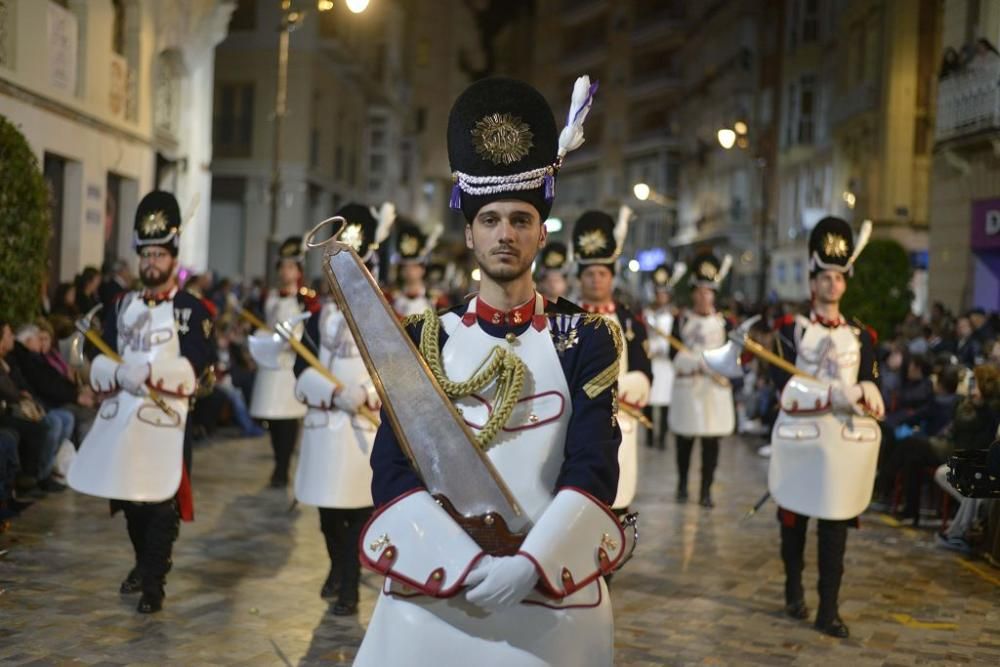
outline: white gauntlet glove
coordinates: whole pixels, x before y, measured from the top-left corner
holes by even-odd
[[[126,391],[138,396],[146,395],[148,393],[146,383],[150,375],[150,367],[148,363],[144,362],[137,363],[123,362],[118,367],[115,372],[115,377],[120,387]]]
[[[532,561],[522,555],[495,557],[487,555],[480,560],[467,576],[465,582],[467,586],[466,599],[471,603],[487,611],[500,611],[520,603],[534,588],[538,580],[538,574]]]
[[[673,361],[675,372],[681,375],[690,375],[703,371],[703,363],[701,355],[687,352],[678,352]]]
[[[333,403],[335,407],[353,415],[357,413],[360,407],[366,403],[368,398],[368,393],[366,389],[359,385],[350,386],[346,385],[335,393]]]
[[[880,419],[884,414],[884,403],[879,390],[875,384],[868,380],[845,388],[840,382],[831,383],[831,400],[835,409],[852,411],[858,415],[868,415]]]
[[[875,384],[869,381],[862,381],[859,385],[862,390],[862,402],[865,408],[866,413],[876,419],[881,419],[885,413],[885,408],[883,399],[879,389]]]

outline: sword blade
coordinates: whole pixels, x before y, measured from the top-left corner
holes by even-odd
[[[338,304],[343,312],[400,444],[415,466],[429,492],[446,496],[458,512],[467,517],[496,512],[507,520],[522,516],[521,508],[489,460],[476,443],[473,435],[437,381],[370,274],[354,251],[347,246],[333,241],[328,248],[324,268]]]

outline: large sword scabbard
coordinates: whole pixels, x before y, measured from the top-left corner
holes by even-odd
[[[458,515],[491,525],[502,517],[507,523],[524,526],[522,510],[489,459],[478,446],[473,435],[435,378],[371,275],[352,248],[334,239],[321,244],[326,248],[324,270],[381,399],[391,426],[403,450],[409,457],[430,493],[447,499]]]

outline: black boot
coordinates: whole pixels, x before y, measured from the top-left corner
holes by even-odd
[[[713,508],[714,504],[711,497],[711,489],[714,479],[714,473],[717,466],[719,446],[719,442],[718,438],[712,438],[705,437],[701,439],[702,464],[701,475],[700,506],[707,508]]]
[[[348,616],[355,615],[358,610],[358,602],[349,600],[338,599],[331,609],[331,613],[336,616]]]
[[[711,497],[710,489],[703,486],[701,489],[699,503],[702,507],[710,509],[714,507],[714,503]]]
[[[804,553],[807,523],[807,518],[790,514],[783,516],[779,510],[781,554],[785,572],[785,614],[795,619],[804,620],[808,618],[809,612],[804,600],[804,590],[802,584],[802,574],[804,563]]]
[[[804,600],[798,600],[787,604],[786,603],[784,611],[787,616],[799,620],[806,620],[809,616],[809,610]]]
[[[331,600],[336,598],[340,582],[340,574],[335,567],[331,567],[331,569],[320,592],[320,598],[327,600]]]
[[[686,503],[688,499],[688,494],[687,483],[686,479],[682,479],[678,481],[676,496],[676,501],[679,503]]]
[[[154,587],[146,586],[143,591],[137,607],[137,611],[143,614],[147,614],[159,612],[162,608],[165,595],[164,587],[161,585]]]
[[[845,639],[849,637],[849,629],[839,616],[839,614],[835,614],[831,619],[827,620],[821,619],[818,614],[814,627],[818,630],[832,637]]]
[[[120,594],[125,595],[132,594],[141,591],[141,577],[139,571],[138,565],[137,565],[131,569],[127,576],[122,582],[119,590]]]

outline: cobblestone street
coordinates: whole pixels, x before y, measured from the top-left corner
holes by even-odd
[[[350,665],[372,611],[379,578],[365,574],[360,618],[346,620],[332,616],[318,594],[328,566],[314,507],[289,508],[289,495],[265,488],[270,469],[270,448],[263,438],[255,440],[220,439],[195,449],[196,522],[182,525],[163,612],[148,617],[135,613],[136,598],[119,596],[117,587],[131,565],[132,552],[121,515],[108,519],[106,502],[67,491],[35,503],[0,540],[0,549],[9,550],[0,562],[0,663],[14,665],[121,664]],[[739,519],[765,488],[766,464],[750,444],[734,438],[723,444],[714,511],[673,502],[673,452],[642,450],[640,492],[634,507],[641,511],[641,543],[635,559],[613,580],[618,665],[720,664],[843,665],[1000,664],[1000,572],[979,561],[971,562],[933,547],[933,529],[901,528],[885,515],[867,514],[849,538],[841,611],[853,634],[846,642],[819,635],[809,624],[782,616],[782,580],[773,503],[745,523]],[[811,528],[806,570],[807,602],[815,609],[815,531]]]

